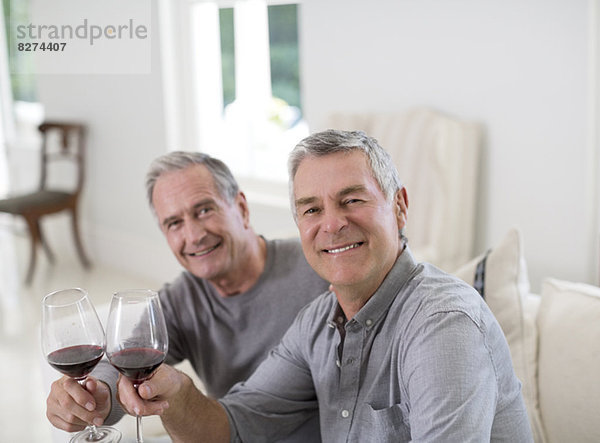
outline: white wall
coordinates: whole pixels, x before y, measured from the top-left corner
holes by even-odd
[[[84,243],[93,263],[113,266],[162,280],[169,279],[176,274],[178,267],[152,217],[146,201],[144,175],[151,160],[166,151],[166,141],[163,106],[161,64],[159,48],[157,9],[153,2],[151,74],[141,75],[39,75],[38,92],[48,118],[74,119],[88,124],[87,173],[82,211]],[[71,249],[71,239],[67,238],[63,245]],[[43,2],[50,9],[52,2]]]
[[[302,9],[302,73],[305,110],[312,128],[320,128],[328,112],[334,110],[402,110],[413,105],[427,105],[463,118],[482,122],[486,128],[486,144],[483,156],[476,247],[480,253],[502,237],[509,227],[516,226],[522,230],[532,287],[537,288],[542,277],[549,276],[576,280],[593,281],[595,264],[589,259],[598,242],[589,236],[586,181],[588,104],[588,2],[584,0],[479,1],[475,0],[382,0],[374,1],[344,0],[305,0]]]
[[[329,110],[401,110],[413,105],[428,105],[457,116],[482,122],[486,128],[486,144],[483,158],[477,236],[477,252],[495,244],[510,226],[518,226],[523,233],[530,278],[535,290],[544,275],[591,282],[594,278],[596,237],[590,235],[586,182],[588,114],[588,1],[582,0],[374,0],[305,0],[301,8],[301,61],[305,112],[313,128],[319,128]],[[154,0],[152,75],[119,76],[40,76],[39,91],[49,117],[74,117],[90,124],[89,171],[83,214],[85,239],[92,259],[165,280],[178,270],[147,209],[143,188],[143,176],[151,159],[167,150],[157,18]],[[274,227],[266,206],[258,205],[265,227],[258,230],[268,235]],[[285,224],[287,217],[281,208],[276,214]]]

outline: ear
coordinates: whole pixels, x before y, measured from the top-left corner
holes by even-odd
[[[244,228],[248,229],[250,226],[250,222],[249,209],[247,201],[244,193],[240,191],[237,195],[235,199],[235,205],[240,211],[240,213],[244,222]]]
[[[407,188],[403,187],[398,190],[394,199],[394,206],[396,213],[396,218],[398,226],[398,230],[400,231],[406,226],[408,214],[408,198],[406,189]]]

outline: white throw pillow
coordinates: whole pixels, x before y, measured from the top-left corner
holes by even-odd
[[[600,442],[600,288],[580,283],[573,283],[550,279],[543,281],[541,302],[537,319],[539,334],[539,390],[540,408],[549,442]]]
[[[539,408],[538,383],[537,371],[538,369],[538,333],[536,320],[541,298],[539,294],[530,294],[522,297],[524,337],[523,345],[525,360],[525,368],[527,372],[527,381],[523,384],[528,384],[523,389],[530,420],[534,437],[535,443],[545,443],[546,441]]]
[[[523,386],[522,390],[535,442],[539,443],[545,441],[539,413],[537,392],[536,367],[529,364],[535,360],[536,331],[531,321],[527,326],[524,322],[523,303],[524,298],[529,292],[529,285],[525,260],[523,256],[521,236],[517,229],[511,229],[498,245],[477,257],[453,273],[459,278],[483,291],[484,298],[502,328],[508,343],[515,372]]]

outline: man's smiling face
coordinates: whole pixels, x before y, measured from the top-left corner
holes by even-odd
[[[184,169],[165,173],[160,176],[156,182],[152,196],[153,205],[161,228],[173,253],[184,268],[196,276],[210,280],[218,280],[238,271],[239,266],[238,259],[245,246],[242,234],[245,229],[249,229],[248,210],[245,200],[239,194],[231,205],[219,192],[215,186],[213,177],[204,165],[194,165]]]
[[[301,161],[295,176],[293,189],[298,225],[303,248],[307,260],[320,276],[339,288],[347,287],[361,291],[374,291],[381,283],[393,265],[400,251],[399,229],[403,228],[406,222],[406,195],[404,190],[399,191],[392,202],[388,201],[374,178],[366,156],[362,151],[355,150],[348,153],[340,152],[318,157],[307,157]]]

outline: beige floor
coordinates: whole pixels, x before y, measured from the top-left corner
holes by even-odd
[[[157,289],[160,283],[124,274],[118,270],[96,265],[89,272],[85,271],[74,256],[57,257],[55,265],[50,265],[44,255],[40,254],[34,280],[29,287],[22,284],[24,271],[28,258],[28,239],[19,235],[14,235],[4,226],[0,226],[0,372],[2,399],[0,403],[0,443],[52,442],[53,434],[45,415],[45,396],[41,368],[45,363],[41,354],[38,328],[41,311],[41,300],[45,294],[53,290],[68,287],[81,287],[88,290],[95,304],[109,303],[112,292],[122,288],[138,288],[145,287]]]

